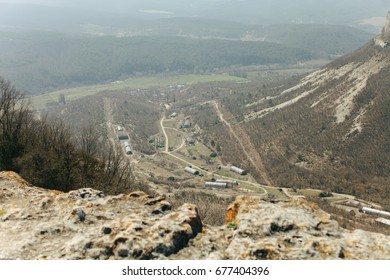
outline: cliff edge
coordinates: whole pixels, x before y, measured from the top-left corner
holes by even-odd
[[[106,196],[102,192],[91,189],[82,189],[65,193],[33,187],[14,172],[0,172],[0,240],[0,259],[390,259],[390,236],[358,230],[348,231],[343,229],[324,212],[315,205],[304,200],[292,201],[265,201],[258,197],[239,196],[227,211],[227,226],[215,227],[202,224],[195,205],[185,204],[174,211],[164,197],[151,197],[141,192],[115,196]]]
[[[381,34],[375,38],[375,42],[377,46],[378,45],[384,48],[385,48],[389,47],[390,43],[390,12],[388,12],[385,23],[384,27]]]
[[[388,42],[390,41],[390,12],[388,12],[386,19],[385,25],[382,32],[382,36],[385,41]]]

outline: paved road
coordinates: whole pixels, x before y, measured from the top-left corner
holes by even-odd
[[[257,187],[261,190],[266,194],[268,193],[266,189],[263,188],[263,186],[257,183],[250,182],[226,176],[216,174],[212,172],[203,170],[202,168],[190,162],[185,160],[169,151],[169,140],[165,129],[166,129],[164,125],[165,116],[164,115],[160,121],[160,123],[161,129],[164,135],[166,144],[164,152],[165,153],[170,156],[188,165],[190,165],[195,169],[203,173],[224,179],[233,180],[243,183],[244,183]]]
[[[165,119],[165,115],[163,115],[162,119],[160,121],[160,125],[165,138],[165,153],[171,154],[169,152],[169,140],[166,132],[163,123]]]

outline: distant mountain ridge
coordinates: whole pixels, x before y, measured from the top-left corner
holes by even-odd
[[[226,19],[254,24],[299,23],[353,24],[355,21],[370,17],[381,16],[383,12],[390,9],[390,5],[389,1],[377,0],[368,1],[364,0],[346,0],[342,1],[334,0],[315,1],[309,0],[296,0],[292,1],[282,0],[199,0],[195,1],[191,0],[150,0],[146,1],[140,0],[117,0],[112,2],[87,0],[80,1],[76,0],[69,0],[65,1],[58,1],[58,6],[63,7],[82,8],[97,11],[113,12],[143,16],[166,17],[204,17],[216,19]],[[171,14],[141,14],[141,10],[167,11]]]
[[[71,86],[99,83],[121,79],[135,73],[160,73],[165,70],[174,71],[191,71],[195,69],[206,71],[228,66],[237,65],[302,62],[312,59],[333,59],[334,55],[341,55],[356,49],[369,40],[373,35],[358,29],[346,26],[306,24],[253,25],[218,19],[194,17],[188,18],[166,17],[160,18],[152,17],[145,19],[132,14],[103,12],[81,6],[76,8],[68,4],[65,8],[48,6],[0,3],[0,75],[14,82],[17,87],[34,94]],[[233,49],[235,45],[257,46],[227,53],[221,58],[222,51],[206,60],[211,66],[205,69],[202,59],[210,50],[208,46],[192,50],[196,45],[216,44],[213,49],[223,45],[223,48]],[[259,61],[254,54],[270,43],[275,46],[264,51],[263,57],[278,58]],[[171,45],[177,49],[169,55],[165,54],[163,63],[161,56],[164,49]],[[137,41],[140,36],[142,41],[149,41],[141,47],[137,46]],[[164,60],[167,56],[173,58],[172,66]],[[53,65],[62,65],[53,70]],[[126,53],[126,49],[134,50]],[[297,52],[305,55],[296,55]]]
[[[49,3],[36,0],[29,3],[0,3],[0,15],[4,16],[5,9],[12,16],[20,16],[25,19],[36,14],[41,14],[41,20],[50,15],[41,13],[49,10],[52,15],[56,14],[60,18],[66,15],[70,21],[90,18],[91,16],[104,20],[108,18],[111,22],[115,22],[119,19],[123,20],[128,18],[149,20],[154,19],[183,17],[190,18],[207,18],[217,20],[224,20],[249,24],[282,24],[291,23],[344,25],[362,27],[358,22],[374,17],[382,16],[382,10],[390,10],[390,2],[375,0],[368,2],[364,0],[353,1],[351,0],[345,1],[329,0],[318,2],[307,0],[288,1],[284,0],[269,1],[265,0],[250,0],[240,1],[222,0],[208,1],[204,0],[198,1],[184,0],[157,1],[153,0],[147,1],[135,0],[129,1],[117,0],[112,2],[102,1],[97,2],[88,0],[78,1],[58,1]],[[30,10],[30,14],[26,11]],[[41,5],[32,4],[37,3]]]

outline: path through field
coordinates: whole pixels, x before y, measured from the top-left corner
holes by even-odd
[[[247,158],[253,166],[262,177],[267,185],[272,186],[271,180],[269,178],[266,172],[266,170],[262,160],[260,156],[249,137],[242,127],[238,125],[233,128],[231,124],[224,118],[223,114],[220,110],[217,101],[210,101],[214,106],[218,116],[223,123],[229,128],[230,134],[234,137],[244,153]]]
[[[104,110],[104,116],[107,129],[107,136],[113,147],[116,147],[116,140],[115,142],[116,136],[114,130],[113,123],[113,119],[114,109],[115,103],[109,98],[103,98]]]

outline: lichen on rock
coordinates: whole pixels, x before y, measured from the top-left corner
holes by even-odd
[[[237,226],[231,233],[231,241],[226,250],[226,258],[231,259],[390,259],[390,236],[358,230],[351,232],[340,227],[337,222],[332,220],[328,214],[320,209],[315,205],[304,200],[280,201],[272,203],[256,197],[238,197],[232,206],[237,212],[235,219]]]
[[[203,226],[195,205],[185,204],[175,211],[171,211],[171,205],[162,197],[153,198],[141,192],[115,196],[105,196],[102,192],[91,189],[82,189],[65,193],[43,189],[31,186],[14,173],[8,172],[0,172],[0,179],[1,190],[0,203],[5,209],[0,225],[2,249],[0,253],[0,259],[154,259],[161,259],[176,253],[187,246],[188,242],[201,232]]]
[[[203,225],[195,205],[186,203],[173,211],[163,196],[151,197],[142,192],[110,196],[92,189],[82,189],[65,193],[34,187],[12,172],[0,172],[0,203],[1,207],[0,224],[0,259],[217,259],[390,259],[390,236],[357,230],[351,232],[343,229],[316,205],[303,200],[281,201],[267,201],[259,197],[251,196],[238,196],[227,212],[227,225],[221,226]]]

